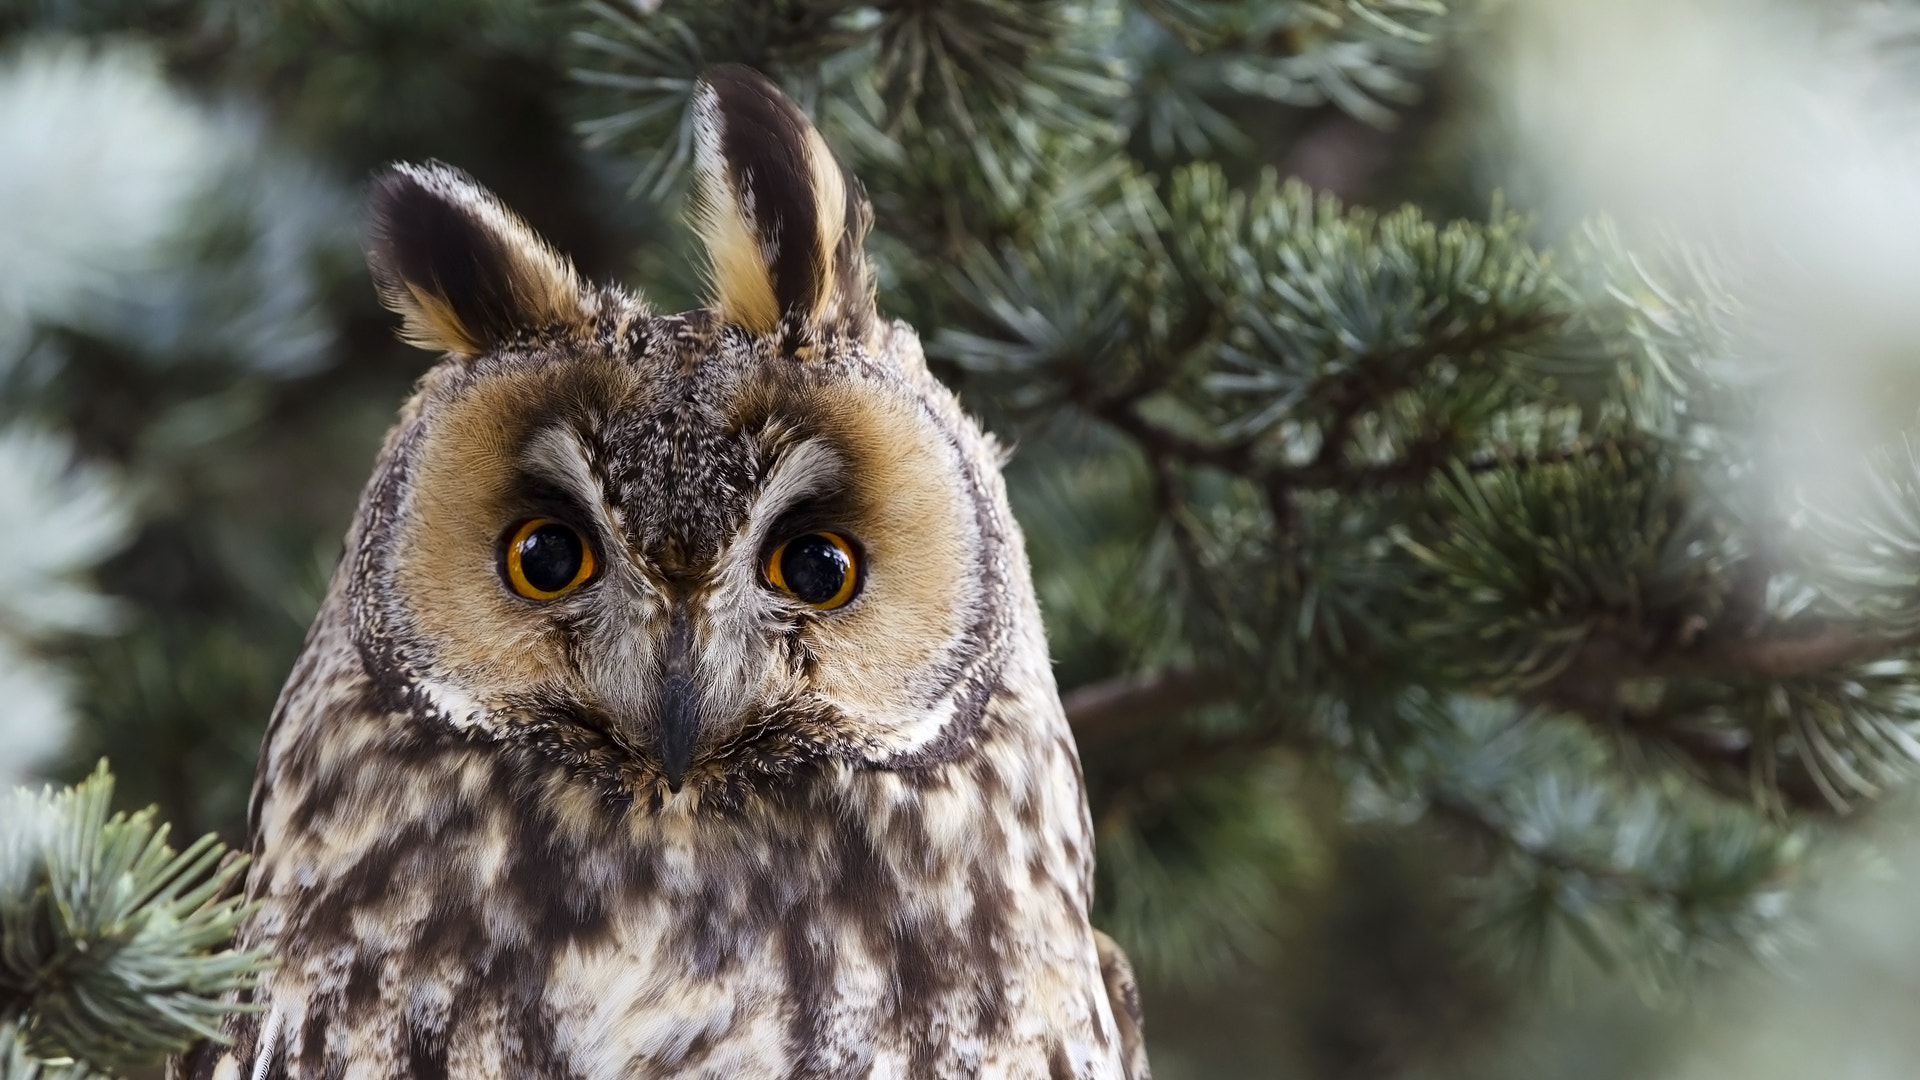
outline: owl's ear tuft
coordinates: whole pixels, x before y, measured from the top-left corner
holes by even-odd
[[[693,217],[710,265],[715,304],[725,321],[755,333],[768,333],[790,318],[804,328],[845,327],[860,330],[871,320],[872,299],[863,244],[871,212],[857,184],[845,175],[821,136],[804,114],[768,78],[739,64],[709,68],[696,87],[693,104],[696,141]]]
[[[385,306],[405,319],[402,337],[415,346],[467,356],[479,355],[522,332],[581,321],[586,315],[585,292],[572,265],[499,200],[462,171],[439,163],[394,165],[374,179],[370,200],[369,264]]]

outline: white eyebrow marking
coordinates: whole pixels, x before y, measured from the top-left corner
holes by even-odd
[[[794,446],[783,455],[760,487],[742,534],[748,550],[756,549],[775,519],[781,514],[807,497],[833,489],[845,478],[845,464],[841,456],[823,442],[811,439]]]
[[[521,455],[521,462],[528,471],[552,482],[573,496],[580,505],[597,514],[604,533],[616,541],[624,535],[617,508],[608,504],[602,486],[594,474],[585,448],[576,433],[564,424],[543,429],[528,441]]]

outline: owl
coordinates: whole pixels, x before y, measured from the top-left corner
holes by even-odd
[[[380,293],[412,343],[445,355],[420,381],[381,448],[324,602],[270,721],[250,810],[249,918],[239,940],[277,958],[224,1034],[176,1064],[176,1075],[203,1079],[732,1080],[867,1077],[1146,1080],[1137,995],[1125,956],[1088,923],[1094,843],[1077,755],[1052,676],[1021,536],[1007,505],[996,446],[929,373],[913,329],[876,316],[863,240],[871,211],[800,110],[758,73],[729,66],[705,74],[693,92],[693,216],[713,286],[707,308],[666,316],[620,288],[595,287],[494,197],[452,167],[395,165],[373,184],[369,260]]]

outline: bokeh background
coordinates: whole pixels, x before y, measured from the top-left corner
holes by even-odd
[[[429,357],[399,343],[361,264],[361,198],[367,177],[385,161],[439,158],[474,173],[596,278],[623,280],[670,309],[698,304],[701,279],[680,221],[671,72],[726,58],[766,65],[812,108],[881,204],[881,307],[919,324],[942,375],[1018,450],[1008,476],[1029,540],[1063,690],[1099,690],[1205,658],[1205,638],[1182,623],[1171,509],[1126,441],[1028,375],[961,310],[985,290],[970,241],[1018,248],[1054,235],[1028,218],[1112,215],[1132,180],[1096,170],[1032,203],[1022,161],[1105,153],[1162,193],[1184,163],[1213,160],[1228,184],[1253,190],[1263,168],[1357,207],[1498,224],[1549,259],[1601,231],[1640,251],[1694,252],[1720,269],[1752,452],[1740,482],[1832,516],[1873,495],[1858,465],[1914,427],[1920,379],[1920,4],[1642,0],[1036,3],[714,5],[723,33],[700,5],[614,0],[0,0],[0,587],[0,783],[77,778],[106,756],[128,807],[155,803],[180,834],[243,838],[245,800],[262,725],[322,592],[378,440]],[[1143,966],[1156,1073],[1165,1078],[1907,1076],[1920,1068],[1920,906],[1913,903],[1914,816],[1893,777],[1802,829],[1793,797],[1763,808],[1792,877],[1748,885],[1737,948],[1654,980],[1592,947],[1516,964],[1515,928],[1481,919],[1491,853],[1475,829],[1374,798],[1322,755],[1255,743],[1230,793],[1188,814],[1139,812],[1205,788],[1212,758],[1186,773],[1095,757],[1096,812],[1129,807],[1135,824],[1103,836],[1129,945]],[[856,43],[905,9],[989,60],[958,63],[988,94],[905,115],[846,90],[845,69],[884,63],[913,42]],[[932,203],[954,208],[932,241],[897,222]],[[1638,804],[1597,798],[1580,813],[1617,827]],[[1072,30],[1077,68],[1032,43]],[[1187,712],[1178,684],[1146,711]]]

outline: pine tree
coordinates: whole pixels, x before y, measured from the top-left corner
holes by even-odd
[[[1362,822],[1431,835],[1469,875],[1461,926],[1498,971],[1550,972],[1570,947],[1650,988],[1777,948],[1817,852],[1849,813],[1901,789],[1920,758],[1920,456],[1897,446],[1871,464],[1871,505],[1831,514],[1768,482],[1770,460],[1738,271],[1685,244],[1628,239],[1602,221],[1560,237],[1473,185],[1453,137],[1483,13],[1423,0],[639,0],[436,2],[305,0],[262,8],[206,1],[15,3],[0,7],[14,72],[34,63],[82,41],[137,24],[206,152],[151,243],[170,287],[131,270],[0,310],[6,423],[53,426],[90,462],[127,474],[134,539],[97,574],[123,622],[56,629],[23,645],[64,663],[83,722],[75,756],[109,753],[130,787],[178,821],[234,836],[257,727],[312,607],[373,440],[413,370],[359,276],[348,228],[352,182],[385,157],[441,156],[476,171],[596,274],[623,276],[668,308],[697,304],[701,287],[681,224],[692,82],[708,64],[743,61],[770,73],[803,103],[873,198],[881,307],[920,328],[939,374],[1019,450],[1009,470],[1101,836],[1098,919],[1153,977],[1202,983],[1263,960]],[[67,1046],[101,1069],[131,1061],[79,1036]],[[294,462],[322,462],[305,496],[284,490]],[[258,112],[239,119],[208,104],[231,94]],[[0,81],[0,148],[11,107]]]

